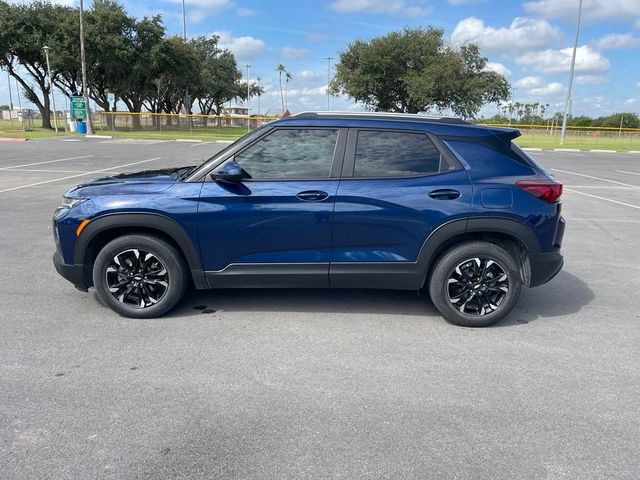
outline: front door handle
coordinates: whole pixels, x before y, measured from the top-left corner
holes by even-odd
[[[452,189],[439,189],[433,191],[428,194],[431,198],[439,200],[454,200],[460,197],[462,195],[459,191]]]
[[[300,200],[313,202],[325,200],[330,195],[326,192],[317,190],[311,190],[307,191],[304,191],[297,194],[297,196]]]

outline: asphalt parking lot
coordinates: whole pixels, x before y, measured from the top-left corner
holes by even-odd
[[[54,272],[51,216],[65,190],[82,180],[123,171],[195,164],[221,148],[223,144],[89,139],[74,141],[48,140],[0,144],[0,252],[0,353],[0,479],[197,478],[277,479],[289,478],[590,479],[640,477],[640,181],[640,155],[542,152],[533,155],[565,184],[563,212],[567,222],[564,269],[551,283],[525,292],[509,320],[487,329],[459,328],[445,322],[426,299],[411,292],[276,290],[229,290],[190,293],[170,316],[152,320],[122,319],[95,301],[93,292],[80,293]]]

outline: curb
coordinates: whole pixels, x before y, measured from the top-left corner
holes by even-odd
[[[0,141],[5,142],[23,142],[28,140],[27,138],[19,137],[0,137]]]
[[[640,150],[634,150],[630,151],[624,153],[633,154],[640,154]]]
[[[230,144],[234,142],[230,140],[218,140],[214,143]]]
[[[522,148],[523,151],[543,151],[543,149],[541,148],[530,147],[526,148]]]
[[[88,134],[84,136],[86,137],[85,138],[107,139],[111,139],[114,137],[110,135]]]
[[[620,153],[615,150],[603,149],[593,149],[589,151],[595,153]]]
[[[557,149],[553,149],[553,151],[564,152],[578,152],[582,151],[580,149],[562,148],[555,148]]]
[[[195,139],[177,139],[174,141],[179,142],[186,142],[201,143],[202,141],[203,140]]]

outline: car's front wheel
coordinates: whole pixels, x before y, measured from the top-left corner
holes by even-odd
[[[497,245],[486,242],[474,242],[456,246],[443,255],[434,267],[429,284],[429,293],[434,304],[440,313],[450,322],[460,326],[481,327],[492,325],[508,315],[515,306],[521,291],[521,281],[517,262],[508,251]]]
[[[93,279],[97,294],[102,302],[120,315],[136,318],[152,318],[164,314],[176,305],[184,295],[188,282],[188,271],[181,254],[170,244],[156,237],[148,235],[126,235],[113,240],[102,248],[95,259],[93,271]]]

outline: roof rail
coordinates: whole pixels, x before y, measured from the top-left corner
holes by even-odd
[[[319,112],[309,111],[305,111],[292,115],[286,118],[296,118],[296,119],[329,117],[333,118],[356,119],[370,118],[371,119],[392,119],[396,120],[444,123],[467,124],[470,123],[460,118],[421,114],[396,113],[390,112],[355,112],[333,111],[323,111]]]

